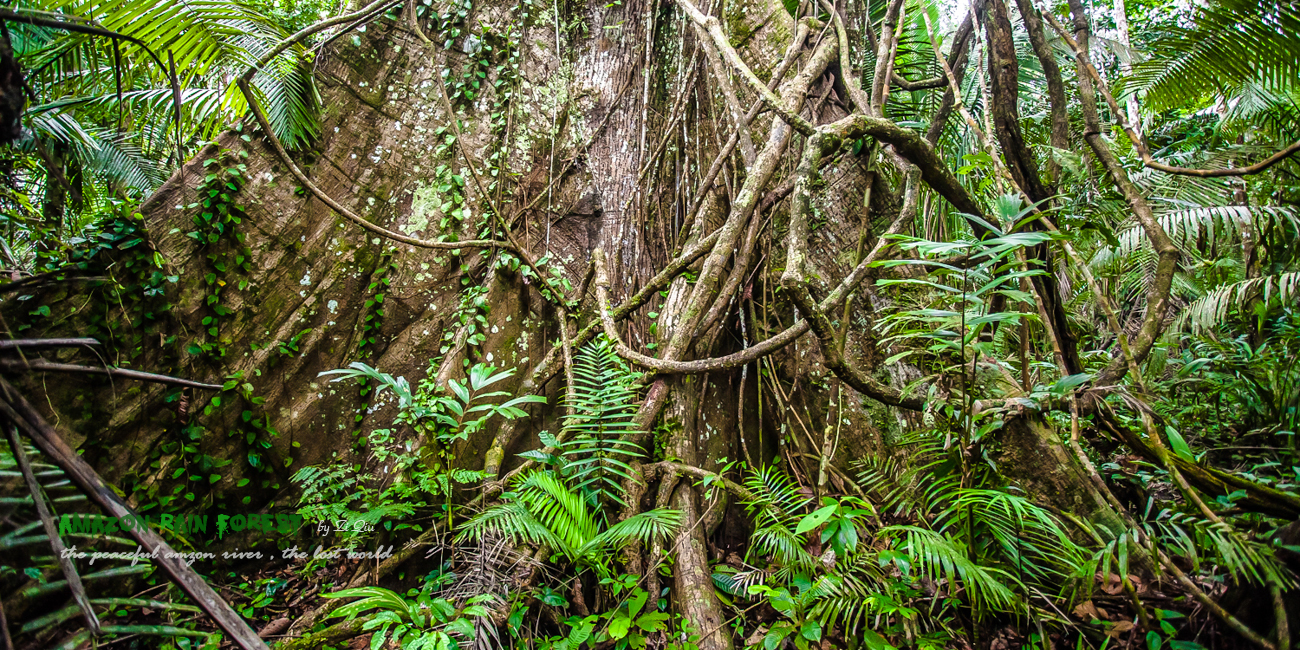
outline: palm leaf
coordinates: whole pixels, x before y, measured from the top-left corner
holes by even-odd
[[[1254,232],[1259,233],[1280,229],[1295,233],[1300,231],[1300,210],[1291,207],[1247,206],[1209,206],[1168,212],[1157,219],[1173,241],[1185,253],[1196,258],[1211,256],[1219,250],[1217,246],[1240,240],[1243,226],[1248,225]],[[1150,243],[1140,225],[1124,230],[1117,238],[1120,245],[1101,248],[1089,262],[1094,270],[1101,271],[1116,268],[1122,261],[1131,259],[1138,251],[1151,251]]]
[[[608,551],[629,538],[648,543],[657,538],[667,537],[681,526],[681,513],[673,510],[657,509],[636,514],[609,527],[578,549],[577,555],[581,557]]]
[[[1125,81],[1124,92],[1144,92],[1146,104],[1157,111],[1175,108],[1217,92],[1221,89],[1238,87],[1250,82],[1258,82],[1274,89],[1293,84],[1300,75],[1300,40],[1294,37],[1300,30],[1300,5],[1286,0],[1216,0],[1196,9],[1189,26],[1181,27],[1152,46],[1156,56],[1134,66],[1132,75]]]
[[[754,501],[745,503],[747,511],[753,516],[760,527],[771,526],[793,528],[799,515],[811,500],[799,493],[792,479],[780,469],[770,466],[764,466],[751,471],[745,480],[745,487],[757,497]]]
[[[254,35],[275,41],[283,36],[270,20],[246,5],[237,2],[201,0],[174,2],[163,0],[50,0],[37,4],[38,8],[94,19],[105,28],[149,43],[154,52],[172,52],[177,71],[185,83],[208,74],[216,65],[253,62],[248,52],[238,44],[239,39]],[[129,43],[122,46],[125,53],[129,55],[140,47]],[[70,41],[94,38],[87,35],[69,34]]]
[[[1181,330],[1190,325],[1194,332],[1205,332],[1223,323],[1233,309],[1242,309],[1251,302],[1261,299],[1267,304],[1275,298],[1284,305],[1294,304],[1300,293],[1300,272],[1291,272],[1236,282],[1213,290],[1190,305],[1180,314],[1171,331]]]
[[[564,548],[564,542],[536,518],[521,502],[510,501],[505,503],[494,505],[461,525],[461,531],[457,537],[457,541],[468,540],[479,541],[486,537],[498,535],[517,542],[521,540],[559,550]]]
[[[883,538],[896,536],[901,538],[901,548],[908,554],[913,566],[930,580],[962,584],[968,591],[971,604],[977,611],[983,608],[990,608],[1001,611],[1014,611],[1019,601],[1006,583],[1016,583],[1015,578],[1000,569],[981,566],[971,561],[965,548],[961,547],[960,543],[937,532],[914,526],[892,526],[881,529],[878,535]]]
[[[528,473],[520,483],[519,498],[538,521],[554,533],[564,543],[555,550],[564,552],[572,557],[577,557],[577,550],[599,535],[599,526],[582,495],[571,489],[558,477],[548,472],[535,471]]]
[[[1086,558],[1086,553],[1072,541],[1055,515],[1021,496],[990,489],[963,489],[949,507],[938,519],[940,532],[959,535],[970,526],[975,526],[975,538],[990,539],[1001,556],[1003,565],[1024,577],[1049,582],[1071,575]]]

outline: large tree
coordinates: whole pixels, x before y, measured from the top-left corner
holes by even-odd
[[[657,568],[670,556],[673,610],[688,617],[706,650],[737,646],[714,565],[749,539],[740,501],[763,502],[732,467],[780,464],[809,498],[860,496],[900,514],[897,490],[952,489],[903,517],[913,524],[941,523],[986,487],[1021,498],[1071,532],[1058,543],[1121,547],[1141,573],[1166,573],[1228,626],[1263,647],[1281,647],[1284,623],[1271,640],[1222,608],[1156,544],[1093,463],[1118,445],[1165,478],[1186,510],[1256,553],[1257,517],[1296,519],[1300,498],[1289,488],[1197,459],[1161,410],[1165,334],[1254,311],[1261,321],[1294,303],[1294,179],[1295,4],[1224,1],[1134,34],[1111,40],[1109,9],[987,0],[951,7],[906,2],[564,3],[378,1],[290,34],[247,9],[210,18],[213,46],[238,42],[241,54],[188,75],[160,67],[135,79],[153,117],[144,144],[68,125],[121,122],[124,99],[111,72],[91,92],[33,71],[42,89],[75,99],[34,113],[42,120],[24,161],[45,173],[39,218],[31,207],[31,253],[7,247],[13,265],[27,255],[56,271],[24,281],[35,301],[6,301],[5,318],[15,337],[89,334],[102,339],[112,363],[224,385],[221,392],[163,384],[139,390],[88,377],[53,386],[29,371],[23,381],[97,469],[146,509],[188,502],[262,507],[296,497],[296,468],[354,462],[379,486],[416,479],[378,448],[434,449],[441,469],[483,472],[452,499],[487,503],[548,460],[546,454],[591,390],[576,359],[600,341],[644,376],[628,390],[637,400],[609,453],[625,471],[625,506],[597,499],[614,520],[665,507],[682,514],[672,538],[630,544],[620,561],[657,586]],[[547,398],[520,417],[501,417],[462,436],[435,436],[379,372],[361,390],[319,375],[358,361],[444,393],[476,363],[519,370],[493,388]],[[184,28],[152,35],[144,25],[172,20],[127,3],[100,20],[103,33],[72,29],[47,15],[7,13],[11,40],[60,70],[72,65],[49,47],[123,49],[138,66],[155,65],[136,49],[180,50]],[[131,155],[187,158],[157,190],[147,187],[152,162],[133,175],[90,148],[96,138]],[[1241,283],[1222,275],[1197,295],[1188,279],[1217,246],[1240,246]],[[101,174],[93,200],[135,209],[73,226],[66,217],[90,174]],[[999,610],[997,592],[951,564],[932,575],[961,583],[973,612]],[[34,252],[79,227],[104,238],[100,249]],[[1213,141],[1187,143],[1197,109],[1220,110]],[[918,527],[902,546],[916,561],[943,564]],[[385,578],[414,553],[408,548],[351,584]],[[304,634],[330,606],[322,605],[291,628]],[[91,5],[51,3],[72,17]],[[1031,610],[1051,599],[1022,593]],[[979,645],[980,613],[967,630]]]

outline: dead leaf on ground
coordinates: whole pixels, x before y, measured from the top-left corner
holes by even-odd
[[[1109,574],[1106,578],[1101,586],[1102,590],[1109,595],[1117,595],[1123,591],[1123,585],[1119,576],[1114,574]]]
[[[1135,626],[1133,622],[1125,620],[1122,620],[1117,622],[1106,631],[1106,635],[1116,639],[1121,635],[1133,629]]]
[[[1101,618],[1092,600],[1088,600],[1076,605],[1072,612],[1076,616],[1088,621]]]

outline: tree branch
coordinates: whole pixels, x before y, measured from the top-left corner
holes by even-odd
[[[701,182],[683,223],[688,224],[694,222],[703,205],[708,192],[712,187],[726,160],[739,142],[739,131],[736,131],[730,138],[715,158]],[[774,72],[767,88],[775,90],[780,80],[797,59],[800,50],[810,31],[809,18],[799,21],[794,40],[785,56]],[[765,102],[761,98],[751,106],[743,121],[747,127],[756,117]]]
[[[20,291],[32,286],[38,286],[52,279],[56,282],[107,282],[113,279],[102,276],[78,276],[65,271],[55,271],[36,274],[0,285],[0,294]]]
[[[277,157],[304,188],[341,216],[366,230],[391,240],[421,248],[448,250],[454,250],[462,248],[499,248],[514,249],[509,243],[493,240],[470,240],[451,242],[444,242],[423,240],[399,234],[372,223],[359,216],[331,197],[316,185],[294,162],[273,130],[247,79],[241,78],[235,82],[245,97],[250,109]]]
[[[1270,516],[1293,520],[1300,517],[1300,497],[1276,489],[1212,467],[1204,466],[1174,454],[1167,454],[1168,462],[1196,488],[1213,496],[1226,496],[1238,490],[1244,491],[1246,496],[1235,502],[1238,507]],[[1108,433],[1125,444],[1135,452],[1157,463],[1161,463],[1165,456],[1160,453],[1153,443],[1121,423],[1115,422],[1099,403],[1091,409],[1097,416],[1097,423]]]
[[[114,367],[93,367],[51,362],[38,358],[29,360],[0,360],[0,368],[11,370],[23,370],[37,372],[57,372],[101,375],[148,382],[209,390],[223,390],[223,385],[201,383],[190,380],[152,373]]]
[[[688,476],[701,480],[711,480],[716,482],[739,501],[755,503],[759,500],[758,496],[743,486],[717,473],[687,464],[668,461],[661,461],[653,466],[674,474]]]
[[[714,291],[726,260],[730,257],[744,226],[754,215],[757,204],[777,167],[792,138],[792,126],[782,121],[774,121],[767,141],[755,162],[747,171],[746,177],[730,209],[729,215],[720,230],[719,238],[706,258],[679,318],[663,354],[665,359],[676,360],[681,358],[709,301],[713,299]],[[783,88],[781,103],[799,110],[813,81],[821,75],[835,58],[837,50],[833,42],[825,40],[816,50],[804,69]]]
[[[0,350],[53,348],[68,347],[85,347],[102,345],[99,341],[93,338],[51,338],[47,339],[17,339],[0,341]]]
[[[94,502],[114,517],[137,516],[90,466],[86,461],[67,445],[55,429],[49,425],[12,385],[0,377],[0,411],[20,428],[51,461],[62,469],[75,484]],[[134,527],[128,532],[147,551],[155,556],[155,561],[187,595],[191,597],[242,650],[268,650],[267,646],[235,611],[210,588],[162,538],[147,527]]]
[[[603,250],[597,249],[592,254],[596,270],[597,314],[606,335],[615,344],[620,356],[638,364],[664,374],[693,374],[727,369],[741,366],[771,354],[794,342],[811,328],[809,321],[803,318],[780,333],[741,351],[727,356],[689,361],[680,361],[650,357],[632,349],[619,337],[615,323],[615,315],[610,312],[608,293],[609,279],[605,267]],[[849,275],[814,308],[814,312],[822,315],[838,307],[866,277],[868,269],[885,253],[888,242],[887,236],[899,232],[912,216],[905,210]],[[897,391],[879,384],[873,378],[867,378],[854,387],[864,394],[886,403],[919,411],[924,403],[918,399],[895,397]]]
[[[1016,0],[1017,6],[1027,30],[1033,51],[1038,59],[1046,81],[1051,126],[1050,131],[1051,145],[1059,150],[1068,148],[1069,127],[1068,106],[1061,73],[1055,53],[1046,39],[1041,15],[1033,5],[1032,0]],[[1059,182],[1060,165],[1052,160],[1048,164],[1054,182]]]
[[[1063,39],[1075,54],[1082,72],[1092,81],[1101,92],[1115,120],[1135,147],[1145,167],[1172,174],[1200,177],[1229,177],[1253,175],[1264,171],[1300,151],[1300,139],[1262,161],[1246,167],[1221,169],[1198,169],[1166,165],[1157,161],[1153,158],[1143,137],[1124,117],[1125,113],[1121,108],[1106,83],[1090,60],[1086,33],[1076,40],[1069,35],[1049,11],[1044,13],[1052,27]],[[1076,28],[1080,25],[1076,19]],[[1089,131],[1095,130],[1089,125]]]
[[[705,15],[689,0],[677,0],[677,3],[694,22],[705,30],[722,55],[766,104],[788,124],[802,135],[809,136],[816,129],[812,124],[798,115],[797,111],[789,109],[782,100],[760,80],[744,62],[736,51],[730,44],[729,40],[715,17]]]
[[[1115,184],[1120,190],[1158,255],[1157,265],[1148,299],[1147,317],[1132,342],[1132,363],[1139,365],[1146,359],[1162,329],[1169,306],[1169,298],[1174,274],[1179,256],[1179,251],[1157,219],[1142,193],[1132,181],[1101,135],[1101,125],[1096,105],[1095,93],[1087,74],[1079,74],[1080,98],[1087,131],[1085,139]],[[1075,23],[1077,42],[1082,45],[1078,52],[1080,68],[1091,68],[1087,47],[1089,35],[1087,17],[1081,0],[1068,0]],[[1112,361],[1096,378],[1095,385],[1115,385],[1128,372],[1129,360],[1120,358]],[[1060,33],[1064,34],[1054,16],[1045,12],[1046,17]]]
[[[597,248],[591,253],[596,267],[596,281],[598,321],[607,337],[616,345],[619,355],[633,362],[663,374],[694,374],[726,369],[740,366],[777,351],[796,340],[809,329],[806,322],[802,321],[775,336],[739,352],[722,357],[684,361],[668,358],[656,358],[637,352],[626,345],[618,334],[614,318],[609,308],[608,288],[610,284],[603,249]]]
[[[1216,617],[1243,636],[1265,650],[1281,650],[1256,633],[1212,599],[1183,573],[1180,568],[1155,546],[1154,540],[1143,532],[1128,512],[1110,490],[1078,442],[1078,405],[1072,405],[1072,433],[1069,446],[1097,489],[1123,519],[1135,539],[1141,541],[1141,545],[1134,544],[1134,548],[1144,551],[1168,571],[1174,575],[1176,580],[1197,600],[1203,604]],[[1072,4],[1079,0],[1070,0]]]
[[[362,616],[334,624],[322,630],[303,637],[283,640],[276,645],[276,650],[313,650],[324,647],[329,644],[335,644],[365,633],[363,627],[372,617]]]
[[[870,96],[862,89],[858,76],[852,68],[847,33],[841,16],[833,3],[828,0],[821,0],[821,6],[831,17],[836,33],[839,50],[839,63],[843,79],[851,101],[861,111],[870,112],[872,106]]]
[[[949,169],[932,145],[915,132],[899,125],[890,120],[862,115],[852,115],[820,128],[824,133],[845,140],[869,136],[893,146],[900,156],[919,168],[922,180],[962,213],[983,217],[984,211]],[[988,230],[981,224],[972,220],[971,224],[978,234]]]
[[[707,60],[724,98],[729,114],[733,121],[744,162],[748,167],[753,165],[757,154],[751,136],[747,127],[749,122],[741,112],[740,101],[732,84],[716,47],[700,25],[693,24],[694,30],[699,40],[703,43]]]
[[[924,399],[905,397],[893,388],[883,384],[846,361],[841,344],[826,312],[815,304],[805,276],[804,267],[808,254],[808,215],[810,204],[810,186],[816,174],[824,151],[839,143],[835,138],[819,134],[809,139],[797,170],[791,209],[787,246],[786,267],[781,279],[782,286],[819,339],[825,364],[842,380],[860,393],[887,404],[920,411],[924,408]],[[918,193],[917,173],[914,168],[908,171],[908,197],[910,208],[904,208],[886,235],[881,237],[868,258],[873,260],[887,244],[887,236],[895,232],[914,215]]]
[[[948,75],[956,80],[959,87],[967,66],[969,47],[974,30],[974,14],[982,10],[985,0],[974,0],[963,21],[959,26],[955,34],[948,58],[944,59],[941,54],[936,52],[936,59],[944,69],[945,74],[941,76],[941,82],[946,85]],[[947,123],[954,105],[955,96],[952,88],[947,88],[926,134],[926,140],[933,145],[937,144]]]
[[[900,18],[905,4],[904,0],[894,0],[888,4],[881,28],[881,37],[876,49],[876,67],[874,73],[869,108],[864,108],[872,117],[883,117],[883,111],[889,90],[889,82],[893,73],[898,41],[897,31],[902,22]]]

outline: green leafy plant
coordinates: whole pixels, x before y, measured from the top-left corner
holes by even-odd
[[[371,647],[378,648],[391,639],[407,650],[455,650],[475,638],[474,618],[488,616],[488,610],[480,603],[492,596],[478,597],[460,609],[447,600],[431,596],[432,583],[426,583],[424,588],[411,600],[391,590],[380,587],[367,587],[347,589],[323,595],[327,598],[358,598],[332,611],[331,616],[349,620],[367,612],[375,612],[363,625],[364,630],[373,631]]]
[[[808,650],[810,644],[821,640],[823,632],[821,623],[812,616],[812,607],[820,597],[826,594],[822,589],[823,583],[834,579],[824,576],[819,578],[817,583],[812,583],[805,577],[800,576],[794,581],[795,589],[793,593],[787,588],[773,588],[763,585],[752,585],[749,589],[750,594],[763,596],[772,608],[784,616],[785,620],[774,623],[763,637],[761,645],[766,650],[778,650],[788,638],[798,650]]]
[[[203,162],[207,172],[199,189],[198,200],[188,206],[198,212],[193,218],[196,229],[187,234],[197,242],[209,261],[210,270],[203,276],[207,288],[205,303],[209,313],[202,319],[207,341],[190,344],[190,353],[218,360],[226,356],[230,338],[222,338],[221,325],[234,314],[231,309],[222,303],[223,289],[235,282],[230,275],[236,272],[250,273],[251,269],[249,258],[250,253],[244,243],[244,234],[237,228],[246,216],[234,198],[247,180],[242,177],[248,168],[243,162],[225,165],[225,157],[231,153],[223,151]],[[240,290],[248,287],[247,279],[236,281]],[[247,151],[240,151],[239,156],[245,159],[248,155]]]
[[[412,515],[432,499],[440,497],[447,522],[452,518],[453,484],[474,482],[483,479],[483,473],[454,467],[451,446],[485,427],[492,418],[513,419],[527,414],[520,407],[525,404],[545,402],[541,396],[523,396],[495,402],[488,401],[510,396],[508,392],[489,390],[492,386],[512,376],[513,370],[499,371],[486,363],[473,366],[464,380],[452,379],[447,384],[448,395],[428,379],[413,390],[405,377],[395,377],[360,362],[354,362],[348,368],[323,372],[324,376],[335,376],[334,381],[356,379],[373,382],[375,398],[390,390],[397,399],[399,411],[395,424],[406,425],[437,443],[436,454],[419,454],[406,445],[397,443],[388,429],[375,430],[368,439],[375,448],[375,455],[388,464],[389,474],[399,477],[396,481],[379,482],[358,466],[338,465],[304,467],[292,479],[304,488],[299,512],[314,521],[332,521],[340,519],[393,526],[393,519]]]
[[[483,428],[491,418],[498,416],[507,419],[513,419],[527,415],[519,406],[531,403],[545,403],[545,397],[533,395],[515,397],[500,403],[481,403],[487,400],[509,396],[509,392],[486,390],[493,385],[514,375],[514,369],[497,371],[492,365],[477,364],[470,368],[466,380],[450,379],[446,387],[451,394],[442,394],[438,387],[427,380],[414,392],[405,377],[393,377],[361,362],[353,362],[348,368],[322,372],[321,376],[336,376],[335,381],[350,379],[364,379],[376,382],[375,397],[379,396],[384,390],[392,390],[398,400],[399,412],[397,422],[411,425],[420,431],[429,433],[445,445],[465,439]]]
[[[830,497],[822,497],[822,507],[803,517],[795,529],[795,534],[803,534],[821,528],[820,542],[825,543],[829,541],[839,557],[847,557],[856,551],[859,539],[858,530],[860,523],[867,517],[875,514],[870,504],[863,500],[855,497],[847,497],[837,500]]]
[[[613,641],[615,650],[625,650],[629,648],[641,650],[647,647],[647,640],[650,635],[667,630],[672,617],[669,613],[658,611],[652,606],[649,610],[644,610],[650,595],[640,588],[633,588],[621,599],[617,608],[602,614],[601,618],[605,625],[594,637],[595,642]]]
[[[1031,266],[1017,257],[1024,249],[1060,239],[1059,233],[1020,230],[1037,218],[1017,195],[1001,196],[996,205],[1002,221],[1013,225],[1005,234],[996,224],[984,223],[994,235],[981,240],[942,242],[899,236],[899,248],[919,252],[921,259],[884,261],[876,264],[881,267],[920,266],[930,271],[926,279],[879,280],[877,284],[883,287],[916,286],[932,290],[935,302],[921,309],[903,310],[882,319],[878,328],[888,341],[923,347],[928,353],[946,358],[957,357],[959,367],[976,354],[995,352],[995,339],[980,336],[990,328],[1018,325],[1022,319],[1037,319],[1035,315],[1016,310],[996,309],[1009,303],[1032,303],[1035,299],[1019,287],[1019,282],[1045,274],[1045,270]],[[894,363],[918,353],[914,347],[893,356],[886,362]],[[948,257],[963,257],[962,267],[944,260]]]
[[[610,556],[625,540],[634,539],[648,543],[654,538],[669,535],[680,525],[680,513],[674,510],[658,509],[642,512],[613,524],[605,524],[603,517],[598,516],[585,497],[554,472],[535,469],[522,475],[502,497],[504,502],[490,507],[461,525],[458,539],[479,539],[488,534],[498,534],[514,540],[544,545],[573,565],[595,571],[600,577],[609,577]]]
[[[609,501],[621,504],[622,481],[633,480],[629,462],[643,455],[628,439],[636,427],[633,420],[636,410],[636,383],[640,375],[631,371],[618,355],[613,345],[601,335],[575,355],[573,372],[575,381],[560,440],[545,436],[560,452],[558,456],[537,452],[527,452],[522,456],[557,466],[577,490],[585,495],[593,507]]]

